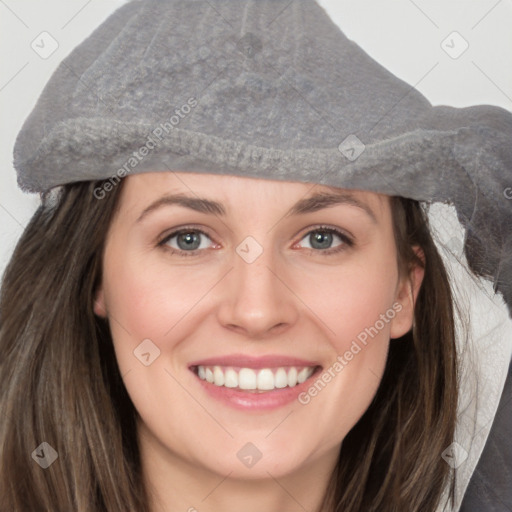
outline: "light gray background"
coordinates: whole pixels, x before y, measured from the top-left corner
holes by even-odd
[[[374,58],[396,75],[417,88],[434,104],[445,104],[460,107],[484,103],[497,105],[512,111],[512,0],[319,0],[321,4],[345,33]],[[1,145],[0,198],[0,274],[4,268],[22,231],[38,204],[38,196],[23,193],[17,188],[15,171],[12,166],[12,152],[16,135],[33,107],[43,87],[61,60],[113,11],[124,2],[119,0],[0,0],[0,47],[1,63],[0,86],[0,141]],[[448,55],[441,45],[446,40],[453,53],[462,48],[463,40],[458,36],[446,38],[455,31],[470,45],[458,59]],[[43,59],[30,45],[51,49],[51,40],[42,32],[48,32],[59,46],[54,53]]]

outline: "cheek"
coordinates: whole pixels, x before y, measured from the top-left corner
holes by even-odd
[[[156,263],[136,255],[126,256],[118,266],[113,252],[105,261],[104,284],[105,297],[116,358],[127,390],[138,412],[145,421],[153,426],[165,428],[161,433],[162,439],[169,435],[186,438],[188,422],[167,422],[162,410],[177,411],[191,410],[191,414],[202,415],[203,411],[194,409],[180,384],[171,377],[180,363],[179,353],[180,340],[186,340],[198,325],[194,320],[200,310],[199,302],[216,281],[211,272],[187,272],[177,266],[173,267],[161,261]],[[143,354],[149,353],[149,364],[145,367]]]
[[[392,321],[395,312],[393,307],[396,283],[398,276],[395,261],[383,254],[375,254],[367,263],[363,262],[344,273],[339,303],[336,308],[331,306],[330,313],[336,334],[332,342],[337,354],[342,356],[342,362],[348,369],[347,373],[354,381],[358,381],[365,388],[365,381],[373,390],[375,378],[380,377],[385,365]]]
[[[333,268],[319,281],[310,281],[317,283],[308,290],[304,286],[302,292],[309,304],[315,304],[314,311],[322,321],[326,338],[331,345],[331,363],[300,399],[304,407],[320,424],[331,425],[321,438],[321,446],[328,447],[340,442],[366,411],[378,388],[386,365],[391,322],[395,315],[393,307],[398,273],[393,251],[369,253],[355,261]]]
[[[394,252],[374,250],[352,258],[345,263],[327,268],[319,272],[318,268],[311,271],[310,279],[306,279],[312,286],[301,286],[301,293],[306,299],[312,310],[325,324],[328,329],[332,345],[336,348],[337,353],[342,353],[350,348],[351,341],[359,337],[363,339],[369,328],[374,333],[375,326],[383,338],[389,335],[391,322],[394,315],[393,305],[395,299],[398,271]],[[384,322],[381,315],[385,315]]]
[[[156,264],[142,258],[125,258],[122,265],[106,265],[105,296],[109,313],[118,325],[117,330],[122,326],[136,338],[148,338],[160,341],[168,337],[169,332],[177,326],[198,303],[214,282],[211,272],[201,271],[187,272],[177,266],[166,265],[161,263]]]

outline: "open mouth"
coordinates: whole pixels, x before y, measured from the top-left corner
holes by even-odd
[[[255,393],[261,393],[288,388],[293,388],[303,383],[321,370],[322,366],[286,366],[270,368],[260,368],[256,369],[245,367],[196,365],[191,367],[191,370],[202,380],[221,388],[229,388],[236,391]]]

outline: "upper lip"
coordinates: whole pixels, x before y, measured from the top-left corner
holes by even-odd
[[[309,367],[320,366],[318,362],[284,355],[266,355],[257,357],[241,354],[233,354],[203,359],[190,363],[190,367],[205,366],[226,366],[257,369],[288,366],[303,367]]]

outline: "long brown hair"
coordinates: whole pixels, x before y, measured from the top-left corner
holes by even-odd
[[[64,511],[89,512],[149,512],[148,494],[143,484],[136,431],[137,413],[127,393],[117,365],[108,323],[93,313],[94,292],[101,278],[103,252],[109,227],[119,204],[122,182],[99,201],[92,192],[104,182],[83,182],[64,186],[59,196],[46,196],[19,241],[4,275],[0,301],[0,428],[0,510],[8,512]],[[419,203],[408,199],[390,198],[400,270],[408,273],[413,265],[423,265],[411,247],[419,244],[425,255],[425,276],[416,302],[413,329],[400,339],[391,341],[386,370],[373,403],[343,442],[337,467],[332,476],[321,512],[434,511],[451,473],[441,454],[453,441],[456,417],[457,381],[452,298],[446,271],[431,237],[426,215]],[[58,452],[58,460],[44,470],[32,460],[32,452],[45,441]]]

